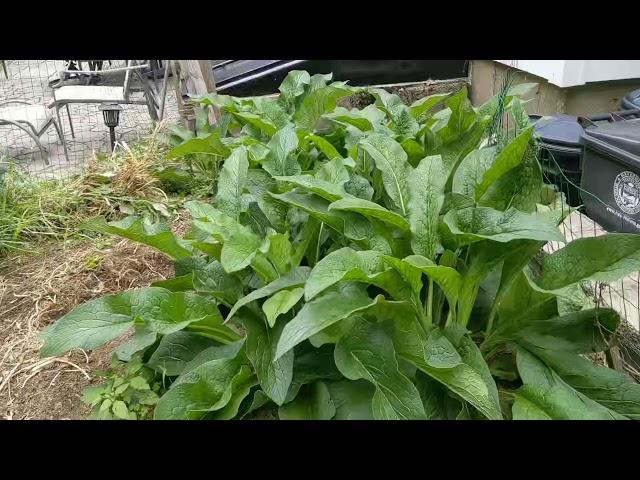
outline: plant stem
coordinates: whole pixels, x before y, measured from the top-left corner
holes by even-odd
[[[433,322],[433,282],[430,278],[428,281],[428,291],[427,296],[425,300],[427,306],[426,313],[426,324],[430,326]]]

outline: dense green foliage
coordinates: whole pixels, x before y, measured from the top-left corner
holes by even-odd
[[[221,164],[214,204],[191,200],[192,230],[182,239],[165,227],[134,216],[101,229],[155,247],[175,259],[175,277],[146,288],[103,297],[76,308],[43,333],[43,355],[58,355],[74,348],[93,349],[135,327],[135,336],[116,353],[125,362],[137,354],[168,386],[155,407],[156,419],[239,419],[265,408],[276,408],[280,419],[612,419],[640,417],[640,386],[615,371],[595,365],[582,354],[607,350],[620,320],[615,311],[597,307],[581,292],[581,281],[616,279],[640,267],[640,236],[615,234],[575,241],[539,262],[534,261],[547,241],[565,242],[557,227],[568,211],[560,199],[543,183],[532,140],[532,132],[518,96],[521,85],[476,109],[469,103],[466,90],[423,98],[410,105],[384,90],[370,89],[376,103],[360,110],[337,106],[340,100],[358,91],[326,76],[294,71],[282,82],[279,98],[235,98],[213,94],[196,100],[202,105],[216,105],[222,114],[218,126],[201,125],[198,135],[183,139],[170,156],[207,155]],[[504,110],[515,117],[518,127],[510,141],[493,142],[492,124]]]

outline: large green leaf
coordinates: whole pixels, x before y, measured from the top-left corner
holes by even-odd
[[[529,142],[533,131],[533,127],[529,127],[523,131],[499,153],[488,170],[484,173],[482,181],[476,189],[476,200],[480,199],[488,189],[498,178],[519,165],[520,165],[529,146]]]
[[[605,407],[626,417],[636,420],[640,419],[640,385],[624,374],[608,368],[595,365],[591,360],[568,352],[536,350],[536,354],[565,382],[579,392]]]
[[[340,292],[330,292],[305,304],[300,311],[285,327],[279,340],[275,358],[278,358],[300,343],[329,326],[354,314],[365,310],[377,304],[383,297],[379,296],[372,300],[365,294],[357,290],[352,291],[344,289]]]
[[[149,287],[106,296],[83,304],[61,318],[41,335],[45,343],[41,352],[43,356],[60,355],[74,348],[93,349],[121,335],[137,321],[143,323],[147,330],[166,335],[182,329],[195,322],[199,322],[198,330],[214,339],[225,343],[237,339],[238,335],[232,330],[222,325],[222,319],[215,302],[207,298],[191,292],[175,292],[155,287]]]
[[[321,197],[331,202],[341,199],[346,193],[342,187],[336,184],[323,180],[315,178],[310,175],[296,175],[292,176],[274,176],[275,179],[280,181],[289,182]]]
[[[342,338],[336,346],[335,355],[336,364],[345,377],[351,380],[365,379],[374,385],[376,389],[372,400],[372,408],[374,419],[421,419],[425,418],[423,405],[418,391],[411,381],[400,371],[392,340],[380,325],[361,320],[353,326],[348,335]]]
[[[301,388],[300,392],[293,401],[283,405],[279,408],[278,415],[281,420],[330,420],[335,415],[336,411],[335,406],[326,385],[322,382],[316,382],[311,384],[305,385]]]
[[[192,360],[201,352],[207,348],[216,345],[214,341],[191,332],[183,331],[179,331],[165,336],[161,339],[160,343],[149,359],[147,365],[155,370],[168,376],[176,376],[181,374],[184,369],[186,364]]]
[[[242,146],[235,149],[233,153],[226,159],[220,172],[218,177],[216,203],[219,210],[225,214],[237,220],[242,209],[242,195],[247,179],[249,165],[246,148]]]
[[[525,349],[520,348],[517,352],[517,366],[524,385],[516,393],[516,399],[512,409],[514,420],[551,419],[576,420],[603,420],[624,419],[624,417],[591,399],[573,388],[565,382],[539,359]]]
[[[329,254],[315,265],[305,285],[305,300],[309,301],[328,288],[342,281],[355,281],[373,284],[387,291],[397,300],[405,300],[410,294],[410,290],[399,275],[394,270],[389,268],[384,260],[384,256],[380,252],[372,250],[366,251],[358,251],[345,247]]]
[[[274,294],[263,303],[262,308],[265,314],[268,325],[273,327],[278,316],[286,313],[292,309],[302,297],[304,293],[304,288],[301,287],[290,290],[282,290]]]
[[[523,314],[515,318],[502,318],[492,337],[493,342],[497,337],[506,340],[514,340],[527,348],[534,347],[546,350],[561,351],[577,353],[590,353],[599,352],[608,349],[611,338],[619,323],[619,315],[613,309],[599,308],[589,309],[549,318],[537,319],[531,315],[527,305],[523,304]]]
[[[282,194],[271,194],[272,197],[283,202],[296,207],[309,214],[333,229],[349,238],[366,245],[372,238],[373,233],[371,225],[367,219],[352,212],[329,211],[330,202],[314,194],[302,194],[294,192],[287,192]]]
[[[338,380],[344,378],[335,365],[334,358],[334,350],[333,345],[315,346],[305,342],[297,346],[294,351],[295,357],[294,356],[293,378],[285,403],[294,399],[302,386],[311,383],[321,380]],[[336,323],[334,326],[341,325]]]
[[[224,242],[221,253],[220,261],[226,272],[231,273],[243,269],[252,263],[263,243],[260,237],[255,234],[248,228],[204,202],[191,201],[184,204],[195,219],[192,224],[203,232],[211,234],[216,240]]]
[[[376,167],[381,173],[385,191],[390,198],[394,203],[401,214],[406,216],[408,212],[409,194],[408,180],[412,169],[407,159],[407,155],[400,145],[394,140],[388,136],[381,134],[373,134],[364,138],[360,143],[361,147],[369,154],[374,161]]]
[[[536,213],[532,214],[521,212],[512,208],[504,212],[485,207],[473,207],[456,210],[450,210],[445,216],[443,220],[450,231],[462,245],[487,239],[497,242],[508,242],[520,239],[564,242],[565,238],[560,232],[554,220],[548,216]]]
[[[346,197],[329,204],[329,210],[344,211],[348,211],[358,213],[364,216],[379,220],[406,233],[410,231],[409,225],[405,218],[394,212],[390,211],[376,203],[360,198],[350,197]]]
[[[438,328],[434,328],[426,335],[414,320],[408,319],[396,319],[391,325],[394,331],[394,344],[399,355],[425,373],[471,404],[481,413],[489,419],[501,419],[502,415],[498,401],[496,387],[488,371],[488,367],[472,341],[464,336],[456,333],[444,332]],[[450,336],[456,341],[457,347],[449,338]]]
[[[201,154],[214,155],[226,158],[231,152],[228,147],[223,144],[220,139],[220,130],[216,129],[210,134],[205,137],[200,137],[192,138],[184,142],[170,150],[167,155],[168,159],[181,157],[190,154]]]
[[[462,276],[453,268],[442,265],[437,265],[432,261],[425,257],[418,255],[412,255],[403,259],[402,262],[418,270],[426,275],[430,279],[434,281],[443,291],[448,301],[451,308],[454,308],[457,302],[458,296],[462,286]]]
[[[588,280],[606,282],[614,281],[640,269],[640,236],[635,234],[611,233],[599,237],[581,238],[569,243],[563,248],[544,258],[542,264],[542,275],[536,283],[543,289],[550,291],[557,291],[576,283]]]
[[[295,100],[295,98],[301,96],[305,91],[304,87],[309,84],[310,80],[309,72],[297,70],[291,70],[287,75],[281,84],[278,89],[281,93],[283,98],[288,102]]]
[[[243,287],[242,283],[237,277],[226,272],[220,262],[214,260],[204,265],[198,266],[193,270],[192,288],[199,292],[209,294],[218,299],[226,305],[233,305],[243,294]]]
[[[442,94],[435,94],[424,97],[417,100],[411,104],[410,109],[412,116],[417,119],[421,117],[423,113],[428,112],[428,111],[444,101],[451,96],[451,93],[446,93]]]
[[[342,107],[337,107],[334,111],[323,116],[339,124],[346,125],[351,125],[364,132],[372,130],[374,128],[371,120],[367,116],[368,112],[370,117],[371,110],[367,110],[368,107],[361,111],[356,109],[348,110]],[[384,116],[377,108],[373,107],[373,110],[380,113],[378,121]]]
[[[330,142],[324,138],[316,135],[310,134],[307,138],[312,142],[313,142],[317,149],[325,155],[327,159],[331,160],[335,158],[343,158],[340,154]]]
[[[172,384],[170,389],[160,398],[155,409],[154,418],[162,420],[195,419],[201,419],[209,412],[223,409],[232,399],[236,390],[246,390],[246,384],[253,376],[250,368],[242,363],[242,359],[238,357],[218,359],[205,363],[182,375]]]
[[[308,267],[302,266],[293,269],[286,275],[277,279],[261,288],[255,290],[240,299],[229,312],[225,320],[225,323],[229,321],[239,309],[253,301],[270,296],[282,290],[294,287],[299,287],[303,285],[308,277],[311,269]]]
[[[344,88],[340,88],[332,86],[325,86],[314,91],[305,97],[302,103],[295,113],[294,118],[298,126],[309,131],[313,131],[318,121],[325,113],[333,110],[336,106],[337,101],[342,98],[353,94],[350,90]]]
[[[357,380],[355,381],[349,381],[329,382],[326,384],[328,388],[336,410],[333,420],[373,420],[372,402],[375,391],[375,387],[370,383],[364,380]]]
[[[520,164],[503,175],[491,184],[479,201],[481,205],[503,210],[512,207],[522,211],[529,212],[536,211],[537,202],[539,202],[541,189],[543,185],[543,176],[541,168],[536,156],[536,149],[530,146],[526,151]]]
[[[135,216],[129,216],[120,221],[112,222],[107,224],[101,217],[88,222],[83,223],[83,228],[93,231],[113,234],[153,247],[175,259],[190,257],[191,253],[163,222],[151,223],[148,219]]]
[[[484,175],[492,164],[497,154],[497,147],[488,147],[474,150],[463,159],[455,173],[452,185],[452,191],[476,199],[476,191],[482,182]]]
[[[234,112],[233,115],[240,123],[252,125],[269,136],[274,135],[277,130],[276,126],[271,122],[260,116],[253,113],[247,112]]]
[[[262,163],[262,167],[273,176],[281,175],[280,176],[296,175],[300,173],[301,169],[294,154],[295,151],[298,146],[298,138],[293,127],[289,125],[277,131],[270,140],[268,146],[270,152]]]
[[[408,180],[409,198],[408,211],[412,237],[411,242],[414,253],[434,259],[438,240],[438,224],[439,214],[444,202],[444,189],[447,178],[446,172],[440,156],[432,156],[424,158],[410,174]]]
[[[284,324],[281,320],[274,328],[270,329],[266,326],[262,319],[248,312],[242,315],[242,321],[248,332],[246,343],[246,353],[253,366],[263,391],[272,400],[280,406],[284,403],[293,375],[294,352],[290,351],[276,360],[273,359],[277,343],[280,337]]]

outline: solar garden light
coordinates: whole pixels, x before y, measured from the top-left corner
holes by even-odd
[[[103,114],[103,119],[105,124],[110,130],[111,151],[113,151],[115,147],[115,127],[118,125],[120,112],[123,109],[117,104],[103,104],[99,107]]]

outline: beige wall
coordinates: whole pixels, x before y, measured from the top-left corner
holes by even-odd
[[[556,113],[565,113],[573,115],[589,115],[619,110],[621,98],[629,91],[640,87],[640,80],[600,82],[567,88],[561,88],[551,84],[542,78],[525,72],[518,71],[514,79],[514,84],[527,83],[538,83],[537,89],[528,98],[534,99],[526,105],[527,112],[531,114],[549,115]],[[510,68],[505,65],[492,61],[482,60],[474,60],[471,64],[471,85],[470,94],[472,102],[475,106],[479,106],[498,92],[505,74]]]

